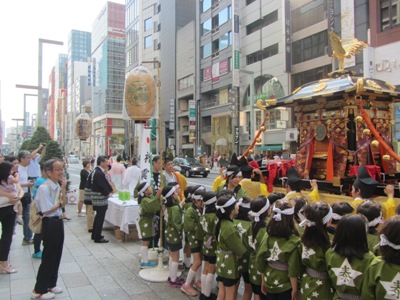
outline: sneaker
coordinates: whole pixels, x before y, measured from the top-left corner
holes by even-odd
[[[186,283],[185,282],[185,278],[184,280],[182,277],[177,277],[176,280],[176,282],[178,282],[182,284]]]
[[[193,287],[199,291],[201,291],[201,281],[200,280],[196,281],[193,285]]]
[[[21,215],[17,215],[16,220],[16,221],[19,225],[23,225],[24,223],[24,222]]]
[[[157,266],[157,263],[152,261],[148,261],[150,262],[141,262],[140,264],[140,268],[144,269],[149,268],[153,268]]]
[[[54,294],[61,294],[63,291],[61,287],[52,287],[54,288],[49,288],[48,291]]]
[[[33,244],[33,240],[28,240],[30,241],[23,240],[22,243],[23,247],[24,245],[28,245]]]
[[[191,285],[182,284],[181,288],[180,288],[182,292],[183,292],[189,296],[193,297],[197,296],[197,292],[193,289]]]
[[[38,259],[42,259],[42,251],[38,251],[40,252],[34,253],[32,254],[32,258]]]
[[[173,288],[179,288],[181,287],[183,283],[178,281],[178,277],[175,281],[171,281],[170,279],[169,284],[169,286]]]
[[[41,294],[37,293],[34,291],[32,291],[31,295],[31,299],[44,299],[42,300],[49,299],[53,299],[55,298],[55,294],[50,292],[44,293],[46,294]]]
[[[78,214],[78,217],[85,217],[86,215],[86,214],[82,212]]]

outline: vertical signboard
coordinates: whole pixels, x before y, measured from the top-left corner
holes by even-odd
[[[291,72],[292,55],[291,46],[291,13],[290,0],[285,0],[284,5],[285,3],[285,8],[284,6],[285,12],[284,26],[285,30],[285,56],[286,72]]]
[[[341,38],[344,44],[349,42],[354,39],[355,33],[354,7],[354,0],[341,0]],[[355,56],[351,56],[351,58],[345,58],[344,63],[344,68],[355,66]]]
[[[189,100],[189,142],[191,143],[195,142],[196,138],[195,132],[196,128],[196,113],[195,100]]]
[[[235,87],[239,87],[240,83],[240,47],[240,40],[239,7],[239,0],[232,0],[232,16],[233,14],[232,23],[233,40],[232,43],[232,56],[233,60],[232,77],[232,86]]]
[[[175,99],[170,99],[170,109],[169,126],[169,130],[175,130]]]
[[[234,139],[234,144],[237,145],[239,144],[239,126],[235,126]]]

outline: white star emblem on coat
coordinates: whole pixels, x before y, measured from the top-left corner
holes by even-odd
[[[253,243],[253,238],[254,237],[250,236],[248,238],[248,243],[250,247],[254,250],[256,250],[256,239]]]
[[[302,253],[302,259],[308,259],[313,255],[317,253],[313,250],[313,249],[305,247],[306,246],[303,246]]]
[[[242,239],[243,234],[247,232],[247,230],[243,228],[242,224],[240,223],[239,222],[236,226],[238,230],[240,236]]]
[[[257,279],[255,275],[253,275],[253,280],[256,281],[256,279]]]
[[[337,284],[338,286],[345,285],[353,287],[355,287],[355,285],[354,281],[358,276],[362,275],[362,273],[357,271],[358,270],[353,270],[347,258],[345,258],[345,259],[340,267],[341,268],[332,268],[332,270],[335,274],[337,277]]]
[[[268,261],[277,261],[279,260],[279,256],[281,252],[282,253],[281,249],[280,249],[278,244],[275,240],[275,242],[272,249],[268,250],[271,252],[271,255],[268,259]]]
[[[226,259],[230,256],[226,254],[224,257]]]
[[[316,283],[319,287],[320,286],[324,283],[320,280],[317,280]]]
[[[307,283],[306,282],[304,288],[307,289],[309,289],[309,284]]]
[[[192,239],[195,239],[195,236],[193,234]]]
[[[279,285],[279,281],[277,280],[275,280],[274,283],[274,285]]]
[[[148,227],[148,223],[146,223],[143,225],[145,229],[146,228]]]
[[[174,241],[177,241],[177,238],[174,238]]]
[[[208,225],[206,220],[204,219],[203,218],[200,222],[200,223],[202,227],[204,232],[207,232],[208,230]]]
[[[391,282],[379,281],[386,291],[386,295],[385,299],[400,299],[400,272],[399,274],[398,272]]]
[[[232,270],[228,270],[227,273],[229,275],[231,275],[233,273]]]
[[[312,296],[317,298],[319,295],[320,294],[316,291],[312,293]]]
[[[221,267],[224,268],[225,266],[224,262],[223,264],[222,262]]]

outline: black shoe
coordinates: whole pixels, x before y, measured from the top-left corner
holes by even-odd
[[[100,241],[102,239],[104,239],[104,237],[102,234],[100,237]],[[92,234],[91,239],[94,240],[95,240],[94,236]]]
[[[88,233],[92,233],[93,231],[93,229],[89,229],[88,232]]]
[[[103,238],[99,240],[96,240],[93,242],[98,243],[108,243],[109,241]]]

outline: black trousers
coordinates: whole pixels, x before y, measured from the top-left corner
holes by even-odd
[[[105,217],[106,212],[108,208],[108,205],[104,205],[106,206],[93,206],[93,209],[96,213],[94,220],[93,227],[92,238],[93,240],[97,241],[102,239],[102,229]]]
[[[8,261],[9,253],[11,245],[15,222],[16,214],[13,208],[13,204],[8,206],[2,207],[0,209],[0,221],[2,229],[1,235],[0,246],[0,261]]]
[[[36,285],[34,289],[36,293],[42,294],[47,293],[49,288],[55,287],[57,283],[59,267],[62,255],[64,239],[64,227],[63,220],[58,218],[51,218],[45,217],[42,222],[42,235],[43,245],[42,260],[37,275]]]
[[[34,242],[34,253],[38,253],[40,251],[42,239],[42,233],[38,233],[37,235],[35,232],[33,240]]]

